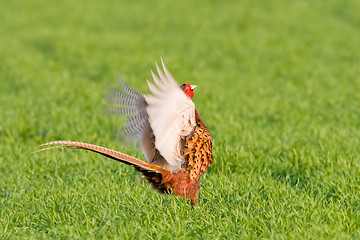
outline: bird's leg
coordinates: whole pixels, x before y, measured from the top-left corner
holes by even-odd
[[[145,178],[143,174],[141,174],[137,182],[137,184],[140,184],[144,178]]]

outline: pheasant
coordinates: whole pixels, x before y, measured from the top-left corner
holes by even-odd
[[[158,76],[151,70],[154,83],[147,81],[151,94],[144,95],[131,88],[121,80],[122,91],[116,91],[114,112],[129,116],[122,131],[131,139],[139,142],[142,151],[147,162],[117,151],[91,144],[72,141],[53,141],[41,145],[40,151],[57,148],[68,148],[89,150],[103,155],[107,157],[132,166],[144,176],[153,187],[161,193],[170,193],[188,199],[194,207],[197,203],[200,187],[200,178],[212,162],[212,138],[207,128],[201,119],[192,100],[194,94],[193,89],[197,86],[186,83],[179,86],[162,61],[163,73],[156,63]]]

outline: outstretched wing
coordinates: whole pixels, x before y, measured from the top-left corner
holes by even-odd
[[[122,129],[121,134],[127,136],[129,141],[140,141],[141,149],[145,157],[148,162],[152,162],[156,160],[160,155],[158,151],[155,147],[155,143],[154,136],[151,129],[148,119],[148,115],[146,111],[147,103],[144,96],[140,93],[130,87],[120,79],[120,83],[122,87],[122,91],[115,91],[113,102],[114,105],[112,111],[117,114],[126,115],[128,116],[125,127]]]
[[[166,68],[163,62],[164,73],[157,67],[159,77],[152,73],[155,85],[147,81],[152,94],[144,95],[134,90],[120,80],[122,87],[122,91],[116,91],[114,102],[115,105],[114,112],[123,115],[128,115],[128,119],[125,126],[122,131],[128,137],[133,140],[140,141],[140,145],[147,161],[165,167],[166,169],[173,170],[179,169],[184,161],[184,157],[182,151],[183,147],[183,143],[182,139],[191,134],[194,129],[196,124],[195,115],[195,108],[194,104],[190,98],[186,96],[177,83]]]
[[[192,133],[196,125],[195,114],[195,106],[192,100],[184,94],[180,87],[162,62],[164,73],[159,69],[158,65],[156,65],[159,76],[158,78],[152,71],[152,75],[155,85],[148,81],[149,88],[152,94],[144,96],[147,103],[146,111],[148,115],[148,119],[155,138],[155,146],[166,161],[173,169],[178,169],[184,161],[183,155],[181,152],[183,147],[181,141]]]

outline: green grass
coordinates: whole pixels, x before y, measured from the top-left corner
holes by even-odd
[[[25,1],[1,1],[0,19],[0,239],[122,239],[126,238],[173,239],[233,239],[244,238],[299,239],[360,238],[360,34],[359,1],[284,1],[155,1],[45,1],[41,0]],[[157,195],[145,181],[137,185],[138,175],[132,168],[85,151],[57,150],[33,154],[39,144],[53,140],[74,140],[88,142],[116,149],[144,159],[136,148],[124,145],[113,135],[125,123],[123,118],[114,118],[104,114],[105,95],[110,85],[116,87],[119,74],[130,86],[148,93],[145,79],[151,77],[149,70],[161,56],[179,83],[188,82],[198,85],[194,100],[198,111],[209,128],[214,140],[214,161],[208,172],[203,175],[198,209],[192,209],[189,203],[177,197]]]

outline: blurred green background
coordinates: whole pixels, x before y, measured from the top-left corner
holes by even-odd
[[[297,1],[248,1],[73,1],[15,0],[1,2],[0,17],[0,239],[60,238],[65,239],[133,238],[168,239],[264,238],[277,239],[359,238],[360,220],[360,109],[359,99],[360,81],[360,1]],[[187,201],[175,197],[158,195],[144,182],[137,184],[138,175],[129,167],[87,152],[57,150],[33,154],[39,144],[54,140],[76,140],[113,148],[144,159],[140,151],[119,141],[114,133],[122,127],[124,119],[111,117],[103,112],[109,86],[118,87],[117,79],[120,75],[127,84],[147,94],[146,78],[151,79],[150,70],[161,57],[179,83],[187,82],[198,85],[193,101],[214,139],[214,161],[209,171],[203,175],[198,209],[192,209]]]

